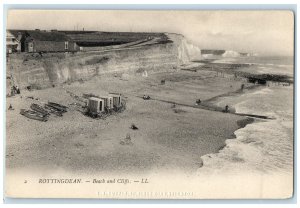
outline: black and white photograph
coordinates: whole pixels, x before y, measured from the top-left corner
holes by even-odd
[[[5,31],[6,80],[5,121],[5,196],[16,198],[87,198],[110,199],[285,199],[293,197],[294,187],[294,32],[294,12],[288,10],[72,10],[8,9]]]

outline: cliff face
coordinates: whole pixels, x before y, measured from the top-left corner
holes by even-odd
[[[201,55],[201,50],[186,41],[183,36],[175,34],[168,34],[169,38],[174,42],[170,43],[162,44],[143,45],[113,50],[93,52],[80,52],[72,54],[54,53],[44,54],[42,57],[37,54],[13,54],[8,58],[7,67],[7,76],[13,75],[15,84],[23,88],[27,86],[32,86],[38,88],[44,88],[67,82],[72,82],[78,80],[87,80],[95,76],[107,73],[122,73],[137,74],[145,72],[152,73],[163,71],[174,70],[178,69],[180,65],[185,64],[194,59],[199,59]]]
[[[174,34],[168,33],[168,37],[173,41],[174,47],[178,48],[177,49],[177,56],[181,63],[184,64],[188,63],[191,61],[195,60],[199,60],[201,57],[201,49],[197,46],[194,45],[186,40],[184,36],[178,34]]]

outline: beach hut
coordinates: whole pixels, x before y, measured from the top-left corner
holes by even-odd
[[[104,99],[100,98],[92,97],[90,97],[88,101],[88,107],[89,111],[95,113],[99,113],[104,111],[105,104],[104,103]]]
[[[103,99],[104,103],[104,107],[108,107],[106,108],[111,109],[113,108],[113,97],[109,96],[99,96],[99,98]]]
[[[119,93],[109,93],[109,97],[110,95],[113,99],[113,106],[117,106],[117,107],[121,105],[121,94]]]

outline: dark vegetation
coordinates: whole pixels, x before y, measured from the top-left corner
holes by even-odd
[[[166,43],[171,42],[168,38],[164,33],[146,33],[124,32],[95,32],[87,31],[89,32],[83,31],[80,32],[76,31],[63,31],[70,39],[76,42],[80,46],[103,46],[114,45],[123,44],[136,41],[145,39],[146,40],[155,39],[153,38],[158,38],[158,43],[162,43],[162,44]]]
[[[77,44],[78,46],[87,47],[98,47],[105,46],[118,45],[127,43],[129,42],[121,41],[116,41],[105,40],[101,41],[78,41]]]
[[[164,44],[172,42],[168,37],[168,36],[163,33],[155,33],[133,32],[110,32],[88,31],[61,31],[53,30],[49,31],[41,30],[11,30],[9,31],[17,37],[20,32],[25,39],[30,36],[34,39],[49,41],[71,41],[76,42],[78,46],[89,47],[106,46],[123,44],[136,41],[143,40],[150,40],[156,38],[157,40],[157,44]]]

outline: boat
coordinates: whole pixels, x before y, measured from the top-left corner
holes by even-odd
[[[21,109],[20,112],[20,114],[28,118],[32,119],[46,122],[48,120],[48,116],[35,111],[23,109]]]
[[[48,102],[48,105],[58,110],[63,112],[67,112],[67,108],[69,107],[56,103],[52,102]]]
[[[44,105],[45,109],[49,110],[50,112],[51,113],[57,116],[60,116],[61,117],[64,112],[59,110],[58,109],[51,106],[51,105],[46,104]]]
[[[34,111],[38,112],[44,115],[50,115],[50,113],[45,109],[41,106],[37,104],[33,104],[35,103],[31,104],[30,108]]]

